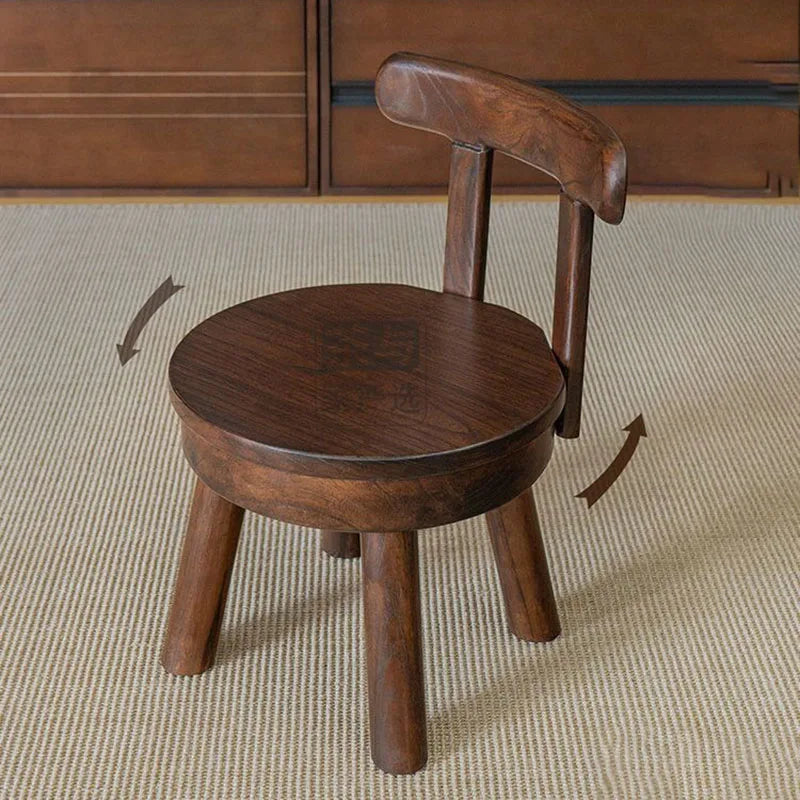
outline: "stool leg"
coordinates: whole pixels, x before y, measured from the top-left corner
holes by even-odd
[[[362,563],[371,749],[373,761],[380,769],[393,774],[413,773],[423,767],[427,758],[426,725],[421,641],[417,535],[415,531],[362,534]]]
[[[236,552],[243,515],[243,510],[216,494],[198,478],[196,482],[189,522],[184,539],[181,557],[162,655],[162,664],[167,671],[176,675],[193,675],[205,671],[213,661],[231,573]]]
[[[528,489],[513,500],[490,512],[486,515],[498,573],[503,593],[509,626],[516,636],[526,641],[549,641],[560,634],[560,626],[532,490]]]
[[[360,534],[356,532],[345,532],[326,530],[321,530],[321,545],[324,552],[333,557],[346,558],[354,558],[359,557],[361,552],[360,543]]]

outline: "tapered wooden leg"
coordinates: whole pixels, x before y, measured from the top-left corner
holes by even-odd
[[[321,545],[323,550],[329,555],[333,557],[346,558],[354,558],[359,557],[361,553],[360,540],[360,534],[356,532],[345,532],[326,530],[321,530]]]
[[[420,603],[416,531],[362,534],[362,563],[371,749],[373,761],[380,769],[393,774],[413,773],[425,766],[427,755],[426,722],[420,623]]]
[[[216,494],[198,478],[196,482],[189,522],[186,531],[162,655],[162,664],[167,671],[176,675],[191,675],[203,672],[212,664],[243,517],[243,510]]]
[[[526,641],[549,641],[560,634],[560,626],[532,491],[528,489],[513,500],[486,515],[498,573],[503,593],[509,626],[516,636]]]

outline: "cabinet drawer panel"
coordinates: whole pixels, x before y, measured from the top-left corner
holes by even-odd
[[[786,186],[797,179],[796,145],[798,134],[798,116],[787,109],[753,106],[611,106],[590,106],[590,110],[610,124],[625,142],[629,158],[629,179],[632,187],[656,191],[702,190],[754,194],[777,191],[777,179],[782,178]],[[415,188],[445,187],[448,178],[449,148],[446,138],[391,123],[374,107],[339,107],[332,109],[331,160],[332,187]],[[494,173],[495,185],[510,187],[544,186],[552,182],[540,172],[507,157],[498,155]]]
[[[783,61],[797,58],[798,6],[796,0],[683,0],[643,6],[640,0],[600,3],[590,0],[531,2],[527,0],[461,0],[457,3],[438,0],[337,0],[331,4],[332,81],[373,80],[380,62],[397,49],[464,61],[533,80],[662,80],[763,79],[765,74],[749,61]]]
[[[166,4],[146,0],[10,0],[0,3],[0,189],[142,189],[302,187],[307,184],[306,14],[305,3],[294,0],[175,0]]]
[[[177,189],[287,187],[300,187],[306,184],[305,119],[191,119],[171,118],[158,120],[138,119],[0,119],[0,173],[3,189],[104,189]]]
[[[157,71],[304,71],[304,26],[305,4],[300,0],[173,0],[167,3],[145,0],[4,0],[0,5],[0,71],[69,71],[88,70],[119,72]]]

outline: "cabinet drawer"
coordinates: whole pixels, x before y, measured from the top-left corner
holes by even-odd
[[[790,110],[757,106],[648,106],[596,105],[588,108],[618,131],[629,154],[629,182],[634,189],[650,191],[709,191],[748,194],[768,194],[797,185],[796,145],[798,138],[798,115]],[[334,189],[362,188],[443,188],[448,180],[449,145],[445,137],[396,125],[386,120],[374,106],[352,107],[333,107],[331,127],[331,184]],[[520,188],[553,185],[546,176],[517,161],[498,154],[494,172],[495,186]]]
[[[0,189],[138,188],[303,187],[308,183],[306,149],[307,125],[305,45],[306,29],[305,3],[294,0],[175,0],[166,4],[146,0],[8,0],[0,4]]]
[[[433,56],[461,60],[528,79],[549,80],[760,80],[765,76],[752,61],[778,62],[797,58],[798,6],[796,0],[676,0],[643,6],[640,0],[600,3],[589,0],[533,2],[529,0],[403,0],[337,0],[331,4],[332,82],[373,80],[381,60],[396,50],[410,50]]]

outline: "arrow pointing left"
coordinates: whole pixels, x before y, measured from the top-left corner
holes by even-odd
[[[126,334],[123,343],[116,346],[121,365],[123,366],[135,356],[140,350],[134,349],[134,345],[144,327],[158,309],[162,305],[173,295],[182,289],[184,285],[175,285],[170,275],[153,293],[137,313]]]

